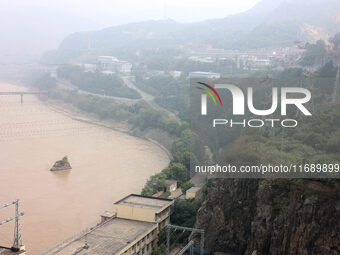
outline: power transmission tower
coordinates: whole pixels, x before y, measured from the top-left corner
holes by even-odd
[[[340,76],[340,63],[338,63],[336,78],[334,88],[332,100],[332,103],[335,104],[336,102],[337,93]]]
[[[13,248],[18,249],[22,246],[22,241],[20,231],[20,226],[19,219],[20,215],[19,210],[19,199],[17,199],[15,205],[15,224],[14,235],[14,239]]]
[[[19,199],[16,199],[9,203],[1,205],[0,208],[1,209],[11,206],[11,205],[15,205],[15,216],[13,217],[8,218],[2,221],[0,221],[0,226],[10,222],[14,220],[15,221],[14,232],[14,240],[13,245],[11,248],[7,248],[15,252],[19,251],[22,246],[22,242],[20,230],[20,223],[19,221],[20,217],[24,215],[24,213],[23,212],[19,212]]]
[[[184,247],[183,247],[177,255],[184,255],[182,254],[186,253],[187,250],[190,249],[190,255],[194,254],[193,253],[193,249],[194,241],[192,240]]]
[[[203,255],[204,253],[204,230],[202,229],[191,228],[179,226],[172,225],[168,224],[170,225],[167,225],[167,229],[166,248],[166,255],[169,255],[170,253],[170,229],[188,231],[194,233],[198,233],[201,235],[200,244],[200,255]],[[190,241],[180,252],[179,254],[183,254],[190,246],[191,252],[192,252],[193,241]],[[186,248],[185,250],[183,249]]]

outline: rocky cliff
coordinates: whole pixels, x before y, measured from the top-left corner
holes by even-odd
[[[206,239],[205,246],[214,251],[225,252],[229,254],[251,254],[255,249],[259,255],[267,254],[275,254],[279,255],[286,254],[330,255],[340,254],[340,192],[339,181],[315,181],[298,179],[294,180],[267,180],[247,179],[237,180],[225,179],[214,181],[204,202],[198,213],[196,227],[206,229]]]
[[[49,170],[52,171],[69,170],[72,169],[72,168],[68,160],[68,157],[66,156],[61,160],[56,161],[52,168]]]

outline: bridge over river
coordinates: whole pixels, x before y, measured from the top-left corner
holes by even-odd
[[[3,95],[20,95],[21,103],[22,105],[23,103],[23,96],[26,95],[40,95],[47,94],[47,92],[45,91],[15,91],[11,92],[0,92],[0,96]]]

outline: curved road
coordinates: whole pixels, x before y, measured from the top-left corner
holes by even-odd
[[[175,119],[180,122],[180,121],[176,114],[160,106],[154,101],[155,97],[138,88],[132,81],[130,76],[122,76],[120,77],[129,88],[133,89],[139,93],[144,101],[148,102],[153,108],[162,112],[166,112],[169,116]]]
[[[118,103],[135,103],[139,101],[143,100],[149,104],[150,106],[156,110],[167,113],[171,118],[175,119],[179,122],[181,121],[180,120],[177,116],[177,115],[170,111],[164,108],[159,105],[154,101],[155,97],[138,88],[134,83],[131,78],[133,78],[130,76],[121,76],[119,77],[123,80],[127,87],[128,87],[135,90],[136,92],[140,94],[141,98],[142,99],[132,99],[121,97],[110,96],[98,94],[82,90],[77,87],[69,82],[69,81],[62,79],[58,79],[58,86],[64,89],[69,90],[77,90],[79,93],[84,94],[101,97],[102,98],[109,98],[113,99]]]

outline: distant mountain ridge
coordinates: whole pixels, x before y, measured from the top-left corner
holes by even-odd
[[[250,13],[264,13],[269,12],[275,9],[281,5],[285,0],[263,0],[258,3],[252,8],[247,12]]]
[[[262,0],[251,9],[243,13],[232,15],[222,19],[207,20],[203,22],[183,24],[171,20],[149,21],[134,23],[107,28],[103,30],[72,34],[64,39],[57,51],[51,52],[45,55],[45,59],[54,59],[54,61],[66,61],[71,58],[78,56],[90,50],[99,54],[114,54],[123,50],[134,50],[144,48],[153,48],[169,46],[176,46],[191,43],[197,45],[210,45],[217,48],[232,49],[242,49],[284,46],[292,45],[295,40],[311,40],[324,39],[340,30],[340,0]]]
[[[9,59],[14,62],[20,62],[25,61],[25,57],[38,57],[47,50],[57,47],[66,35],[79,31],[83,31],[100,27],[96,23],[85,18],[73,16],[66,13],[38,6],[27,6],[4,11],[0,11],[0,29],[1,33],[0,48],[0,54],[1,62],[5,62]]]

